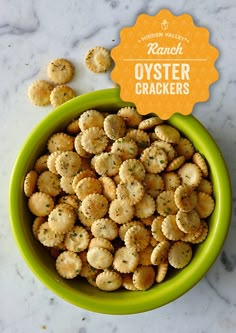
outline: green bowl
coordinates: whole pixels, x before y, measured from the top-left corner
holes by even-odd
[[[31,229],[33,218],[27,207],[27,200],[23,192],[23,184],[25,175],[32,168],[37,157],[45,151],[47,141],[51,134],[64,128],[73,119],[78,117],[84,110],[91,109],[103,110],[109,112],[131,104],[120,100],[118,89],[106,89],[85,94],[67,102],[46,116],[33,130],[26,140],[16,160],[12,174],[9,193],[9,211],[11,226],[17,246],[30,269],[48,289],[63,299],[77,306],[91,311],[109,314],[124,314],[139,313],[160,307],[176,299],[188,291],[205,275],[216,259],[223,245],[230,224],[232,199],[230,180],[225,162],[219,149],[213,139],[204,127],[192,116],[173,115],[168,122],[180,130],[182,134],[190,139],[198,151],[206,157],[209,165],[211,179],[214,187],[215,209],[209,220],[209,233],[207,239],[201,244],[196,247],[192,261],[184,269],[174,272],[162,283],[154,286],[146,291],[131,292],[124,290],[119,290],[111,293],[98,290],[81,279],[67,280],[59,276],[55,269],[55,262],[46,249],[33,237]]]

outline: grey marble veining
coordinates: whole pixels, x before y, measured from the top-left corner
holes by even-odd
[[[37,333],[41,332],[60,333],[68,332],[75,333],[89,333],[99,331],[105,333],[135,332],[140,333],[150,331],[155,332],[232,333],[236,332],[236,321],[235,317],[236,305],[236,196],[235,192],[236,182],[236,138],[235,134],[236,120],[236,0],[197,0],[193,1],[181,0],[174,1],[154,0],[103,0],[99,1],[65,0],[52,1],[40,0],[0,0],[0,71],[1,75],[0,88],[0,154],[1,158],[0,173],[0,266],[0,333]],[[220,50],[220,56],[216,63],[221,78],[210,87],[211,95],[209,101],[195,105],[194,114],[205,126],[216,140],[226,160],[232,181],[233,200],[232,222],[222,251],[207,275],[189,292],[174,302],[159,309],[132,316],[112,316],[96,314],[75,307],[63,301],[46,289],[29,270],[17,250],[10,230],[7,210],[8,202],[7,197],[9,180],[14,161],[22,143],[35,125],[47,114],[51,111],[51,107],[40,108],[30,105],[27,96],[27,88],[33,80],[46,78],[46,65],[52,59],[58,57],[67,57],[76,64],[76,74],[71,84],[78,94],[114,86],[108,74],[94,75],[84,67],[84,57],[87,50],[95,45],[101,45],[111,48],[119,43],[119,32],[123,27],[133,25],[138,15],[142,13],[154,15],[162,8],[167,8],[177,15],[188,13],[193,16],[195,24],[207,27],[211,33],[210,42]]]

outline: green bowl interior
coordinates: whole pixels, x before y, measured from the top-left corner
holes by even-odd
[[[65,127],[71,120],[76,118],[85,110],[90,108],[111,112],[124,106],[131,105],[120,100],[118,89],[108,89],[89,93],[75,98],[54,110],[35,127],[25,142],[16,160],[11,178],[9,196],[9,212],[12,230],[18,247],[27,264],[36,276],[53,292],[67,301],[82,308],[101,313],[116,314],[126,314],[142,312],[159,307],[172,301],[186,292],[191,288],[203,277],[214,262],[224,242],[229,226],[231,214],[231,187],[228,172],[223,158],[215,142],[203,126],[192,116],[183,116],[176,113],[168,122],[177,128],[192,141],[196,149],[207,158],[210,170],[211,178],[213,183],[216,206],[214,212],[209,220],[209,234],[206,240],[195,248],[193,258],[190,264],[182,270],[172,272],[164,282],[146,291],[132,292],[121,290],[111,293],[98,290],[79,278],[70,281],[60,277],[55,269],[54,260],[45,249],[34,239],[31,229],[33,218],[27,207],[27,200],[23,193],[23,184],[26,173],[32,168],[37,157],[45,151],[47,141],[51,134]]]

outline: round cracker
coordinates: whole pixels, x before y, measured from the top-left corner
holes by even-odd
[[[100,237],[95,237],[93,238],[92,238],[89,244],[89,248],[95,247],[104,248],[111,252],[112,253],[114,252],[114,248],[111,242],[107,239]]]
[[[56,84],[63,84],[69,82],[72,78],[74,74],[74,67],[70,61],[60,58],[62,59],[56,59],[52,61],[48,64],[47,70],[47,74],[50,80],[52,81]]]
[[[121,200],[125,200],[131,205],[136,205],[142,198],[144,194],[144,188],[142,184],[138,181],[135,179],[131,179],[124,182],[122,182],[117,185],[116,192],[117,198]]]
[[[109,114],[104,120],[104,130],[107,136],[112,140],[116,140],[124,136],[126,132],[126,126],[125,122],[123,118],[115,114]]]
[[[64,251],[57,257],[56,262],[56,269],[59,274],[64,278],[68,279],[72,279],[79,275],[80,272],[82,268],[82,262],[80,258],[76,253],[69,251]]]
[[[169,172],[174,171],[178,169],[182,166],[185,161],[185,157],[184,156],[180,156],[175,158],[167,165],[167,166],[165,171]]]
[[[191,246],[187,243],[180,241],[178,241],[173,244],[169,250],[168,257],[169,264],[173,267],[177,269],[180,269],[186,266],[191,261],[192,255],[192,250]]]
[[[177,187],[180,186],[181,180],[180,182],[180,177],[174,172],[165,172],[162,174],[162,178],[164,183],[164,189],[167,190],[176,190]]]
[[[167,154],[166,153],[163,149],[158,147],[154,145],[152,145],[144,150],[141,155],[140,159],[144,166],[147,172],[152,173],[159,173],[164,170],[168,162]]]
[[[49,222],[45,222],[40,225],[37,233],[37,237],[41,244],[42,244],[47,247],[53,247],[58,245],[63,241],[64,237],[64,235],[58,233],[53,231],[49,226]]]
[[[177,241],[181,239],[184,235],[184,232],[180,229],[178,224],[177,223],[176,215],[169,215],[164,218],[164,219],[161,226],[161,229],[164,235],[168,240]]]
[[[65,85],[61,85],[56,87],[51,91],[50,97],[50,101],[53,106],[53,107],[57,107],[61,105],[71,99],[75,97],[76,95],[75,91],[70,87]]]
[[[88,68],[89,69],[93,72],[96,73],[100,73],[105,72],[110,68],[112,61],[109,51],[105,48],[100,46],[98,46],[89,50],[86,55],[85,59],[85,63]]]
[[[71,151],[64,151],[66,152],[62,152],[59,156],[58,155],[55,161],[55,167],[59,175],[66,177],[70,177],[74,176],[80,171],[81,167],[81,159],[79,155],[75,152]]]
[[[64,234],[70,231],[73,227],[76,221],[76,215],[73,208],[69,205],[65,204],[59,204],[55,206],[55,207],[50,213],[48,217],[48,223],[50,228],[55,232]]]
[[[175,203],[174,196],[174,191],[168,190],[169,191],[164,191],[159,194],[156,200],[156,205],[157,211],[160,215],[165,216],[169,215],[170,214],[176,214],[178,210],[178,208]]]
[[[52,153],[56,151],[61,151],[59,152],[66,151],[72,151],[74,148],[74,138],[71,136],[67,134],[62,132],[58,132],[58,133],[53,134],[49,139],[47,143],[47,147],[50,153]]]
[[[96,160],[95,158],[94,167],[97,173],[102,176],[109,176],[111,177],[116,175],[119,171],[120,166],[122,163],[122,161],[119,155],[109,152],[104,152],[97,156]]]
[[[47,154],[45,154],[43,155],[38,158],[37,159],[34,165],[34,169],[39,175],[42,172],[47,170],[48,169],[47,164],[47,160],[49,155]]]
[[[136,268],[138,265],[139,260],[139,256],[137,252],[134,249],[125,247],[124,246],[117,249],[114,255],[113,263],[113,267],[119,272],[122,273],[129,273],[134,272]]]
[[[155,133],[159,139],[171,143],[178,143],[178,142],[180,138],[180,134],[178,130],[172,126],[165,124],[160,124],[155,127]]]
[[[59,151],[55,151],[49,155],[47,159],[47,167],[49,170],[50,171],[55,174],[59,174],[58,173],[56,169],[55,164],[56,158],[62,153]]]
[[[24,190],[24,192],[27,197],[29,197],[36,191],[37,185],[38,175],[36,171],[34,170],[30,170],[26,175],[24,181],[24,186],[23,184]]]
[[[202,173],[203,177],[208,177],[209,172],[208,171],[208,167],[206,162],[202,155],[200,153],[196,152],[192,157],[192,161],[199,167]]]
[[[98,288],[104,291],[113,291],[119,289],[122,285],[122,280],[121,276],[118,272],[107,270],[97,275],[96,280],[96,284]]]
[[[150,117],[141,121],[138,126],[139,129],[142,130],[147,130],[151,129],[156,126],[163,123],[163,120],[162,120],[157,116],[153,117]]]
[[[99,178],[99,180],[102,184],[103,187],[102,194],[106,197],[108,201],[112,201],[113,200],[116,198],[116,185],[112,178],[105,176],[103,176]]]
[[[61,177],[60,182],[61,189],[66,193],[70,194],[74,194],[75,193],[72,185],[74,177],[73,176],[71,177]]]
[[[176,206],[182,211],[185,212],[190,212],[196,206],[197,202],[197,194],[195,190],[193,188],[186,185],[180,185],[175,191],[174,198]]]
[[[141,161],[136,159],[131,158],[123,162],[120,167],[119,172],[120,179],[124,182],[128,181],[132,179],[136,179],[137,181],[141,182],[144,180],[146,172],[144,167]]]
[[[215,204],[214,200],[211,195],[208,194],[203,192],[198,192],[197,195],[197,203],[195,207],[196,210],[201,218],[206,218],[210,216],[214,210]]]
[[[137,226],[133,226],[129,228],[125,234],[124,239],[125,245],[129,248],[133,248],[138,252],[142,251],[143,250],[148,246],[149,242],[149,233],[145,227],[142,227],[138,225]]]
[[[124,107],[120,109],[119,109],[117,113],[120,116],[124,119],[128,127],[134,128],[139,126],[140,122],[142,121],[142,117],[137,111],[134,107]]]
[[[181,137],[176,146],[175,145],[175,149],[179,156],[184,156],[186,160],[189,160],[192,156],[194,153],[194,149],[193,145],[187,138]]]
[[[170,242],[168,241],[161,241],[163,242],[159,242],[154,248],[151,255],[151,259],[152,265],[159,265],[164,262],[166,262],[168,256],[168,252],[170,247]]]
[[[176,216],[176,222],[178,226],[178,228],[184,232],[185,233],[190,233],[194,232],[199,228],[200,224],[200,218],[196,210],[194,209],[189,212],[184,212],[180,210],[178,212]]]
[[[109,209],[109,217],[117,223],[119,224],[123,224],[129,221],[133,218],[134,214],[134,207],[130,205],[127,201],[118,199],[114,199],[116,200],[111,201]]]
[[[142,219],[143,218],[147,218],[153,215],[155,211],[155,202],[152,196],[146,193],[145,192],[142,198],[135,206],[135,216]]]
[[[128,229],[132,227],[133,226],[139,226],[144,227],[144,224],[140,221],[129,221],[131,222],[127,222],[121,225],[119,229],[119,236],[122,241],[124,241],[125,235]]]
[[[48,170],[46,170],[40,174],[37,180],[38,191],[42,192],[46,193],[53,197],[54,197],[60,194],[61,193],[60,178],[59,176],[54,173]]]
[[[90,128],[95,127],[103,128],[104,117],[102,113],[96,110],[92,109],[88,110],[87,110],[81,114],[78,121],[79,123],[79,127],[83,133],[86,129]]]
[[[51,92],[54,88],[54,87],[50,82],[43,80],[38,80],[36,81],[35,81],[29,86],[28,91],[28,96],[32,104],[39,106],[45,106],[50,104],[50,96]]]
[[[110,240],[114,240],[118,235],[118,228],[116,223],[112,220],[108,218],[102,218],[97,220],[96,220],[92,223],[91,227],[91,231],[94,237],[99,237],[104,238]]]
[[[32,231],[35,238],[36,239],[38,240],[38,234],[39,228],[43,223],[47,221],[46,217],[36,217],[33,222],[32,227]]]
[[[196,187],[200,184],[202,178],[202,174],[200,169],[196,164],[192,163],[184,163],[178,170],[178,174],[181,179],[183,183],[189,186]]]
[[[84,177],[86,178],[82,178],[77,184],[75,188],[75,192],[77,196],[81,201],[85,199],[87,195],[95,193],[102,194],[102,185],[100,181],[98,179],[90,177]]]
[[[82,225],[85,226],[86,229],[90,231],[92,223],[97,219],[92,217],[87,217],[83,214],[81,206],[80,206],[77,211],[79,220]]]
[[[164,217],[162,216],[157,216],[153,221],[151,227],[152,236],[159,242],[166,240],[168,240],[167,239],[163,233],[161,228]]]
[[[82,211],[85,216],[86,217],[90,219],[97,219],[101,218],[105,216],[108,210],[108,202],[106,198],[102,195],[97,193],[93,193],[86,196],[84,200],[82,202],[81,209]]]
[[[107,146],[108,142],[108,139],[103,129],[98,127],[90,127],[84,131],[81,137],[81,144],[85,151],[86,151],[92,154],[99,154],[103,152]]]
[[[76,225],[68,232],[66,234],[65,238],[64,243],[66,247],[69,251],[77,252],[81,252],[88,248],[89,242],[89,235],[87,231],[83,227]]]
[[[128,159],[135,159],[138,153],[138,147],[136,143],[131,139],[127,137],[117,139],[112,145],[111,150],[112,153],[116,154],[124,161]]]
[[[28,204],[29,209],[34,215],[39,216],[47,216],[51,212],[54,207],[54,201],[51,196],[46,193],[40,192],[35,192],[29,197]]]
[[[91,266],[97,269],[105,269],[111,266],[113,260],[113,256],[109,251],[104,248],[98,247],[91,247],[93,248],[89,248],[87,254],[87,260]]]
[[[154,199],[164,190],[164,183],[162,178],[159,174],[147,173],[146,172],[143,182],[144,188],[147,194],[151,195]]]
[[[169,264],[168,261],[166,262],[161,263],[157,266],[156,277],[156,281],[157,283],[161,283],[165,278],[167,274]]]
[[[133,282],[135,287],[139,290],[146,290],[150,288],[153,284],[155,280],[155,272],[153,267],[151,266],[140,266],[134,271],[133,276]]]

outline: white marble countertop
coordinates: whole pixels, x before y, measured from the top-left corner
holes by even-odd
[[[10,175],[17,153],[28,134],[39,121],[52,110],[51,106],[42,108],[33,106],[27,98],[27,89],[32,80],[45,78],[45,69],[48,62],[54,58],[63,57],[70,59],[76,66],[76,75],[71,84],[78,94],[114,86],[108,74],[94,75],[84,67],[84,56],[88,49],[96,45],[101,45],[110,49],[119,43],[119,32],[122,27],[133,25],[138,14],[143,13],[153,15],[163,8],[168,8],[175,14],[190,13],[198,26],[206,26],[211,31],[211,41],[220,51],[220,56],[216,63],[221,77],[211,88],[211,96],[209,102],[196,104],[194,115],[205,125],[216,140],[227,162],[231,176],[233,190],[236,186],[236,110],[236,5],[235,0],[197,0],[193,1],[135,0],[59,0],[55,1],[39,0],[0,0],[0,121],[1,125],[0,136],[0,187],[0,333],[37,333],[41,332],[60,333],[87,333],[99,331],[103,333],[143,332],[204,333],[236,332],[236,217],[235,192],[231,227],[223,248],[216,262],[205,277],[189,292],[177,300],[161,308],[138,315],[115,316],[92,313],[76,307],[60,299],[44,287],[38,279],[34,277],[17,250],[10,228],[7,208],[8,204],[8,188]]]

